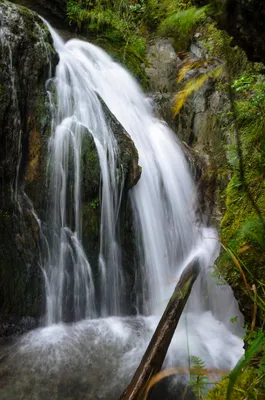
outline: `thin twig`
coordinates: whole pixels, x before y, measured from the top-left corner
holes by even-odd
[[[251,331],[254,331],[256,323],[257,309],[257,291],[256,286],[254,283],[252,286],[252,289],[254,293],[254,298],[253,311],[251,327]]]

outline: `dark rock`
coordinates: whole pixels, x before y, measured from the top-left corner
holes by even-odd
[[[141,168],[138,164],[139,157],[138,152],[135,146],[133,141],[129,135],[122,126],[116,118],[111,112],[105,104],[102,99],[100,99],[105,113],[107,123],[116,138],[119,150],[118,159],[118,164],[122,170],[124,177],[125,190],[131,189],[139,180],[141,175]]]
[[[249,59],[253,61],[258,61],[265,62],[265,4],[263,0],[227,0],[225,14],[221,22],[221,26],[227,30],[229,34],[233,37],[235,42],[246,51]]]
[[[6,341],[6,338],[10,338],[8,339],[14,338],[20,336],[25,333],[38,327],[39,322],[38,320],[31,317],[16,318],[12,318],[8,317],[5,323],[5,319],[1,319],[0,330],[0,338],[5,338],[4,341]]]
[[[135,257],[134,236],[134,232],[132,210],[129,198],[129,190],[139,181],[141,174],[141,168],[138,164],[138,152],[131,138],[116,118],[111,112],[101,98],[100,99],[105,115],[107,124],[112,131],[117,141],[118,147],[117,174],[119,180],[123,187],[119,216],[117,226],[117,234],[120,238],[122,260],[125,272],[127,283],[127,295],[129,296],[133,289],[130,285],[134,283],[131,278],[135,272],[135,266],[136,262]],[[100,242],[100,200],[99,196],[101,183],[100,176],[100,169],[98,157],[93,139],[87,136],[83,144],[82,167],[83,184],[82,184],[83,216],[83,242],[86,252],[89,256],[89,261],[94,271],[96,271],[98,266],[98,258]],[[124,305],[130,302],[124,299]]]
[[[31,10],[36,12],[49,22],[53,26],[57,29],[64,30],[70,28],[66,16],[66,1],[64,6],[63,2],[57,1],[54,2],[41,0],[10,0],[11,2],[25,7]]]
[[[222,13],[219,7],[213,15],[213,16],[217,21],[221,29],[223,29],[227,31],[229,35],[233,37],[233,42],[245,50],[248,57],[251,61],[265,62],[265,4],[263,0],[225,0],[225,1],[216,1],[217,6],[221,6]],[[199,6],[211,3],[207,0],[193,0],[193,3]]]
[[[0,324],[0,332],[10,332],[3,328],[7,323],[8,318],[37,317],[40,313],[42,305],[43,289],[43,281],[40,267],[39,234],[38,222],[35,216],[32,201],[39,210],[42,206],[45,193],[44,157],[49,129],[49,110],[45,87],[46,80],[53,71],[57,61],[57,57],[52,47],[52,41],[49,32],[37,14],[28,10],[24,7],[16,6],[6,1],[0,1],[0,25],[1,35],[0,58],[0,73],[1,77],[0,94],[0,184],[1,191],[0,204]]]
[[[62,19],[65,19],[66,15],[66,9],[67,1],[65,0],[52,0],[54,1],[48,0],[36,0],[36,2],[45,8],[46,8],[53,14]]]

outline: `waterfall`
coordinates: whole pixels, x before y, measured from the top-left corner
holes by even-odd
[[[132,138],[139,152],[139,162],[142,167],[142,178],[130,192],[133,207],[141,272],[137,284],[136,306],[140,314],[153,315],[161,314],[183,269],[196,257],[200,260],[202,271],[187,306],[193,312],[213,311],[217,319],[229,326],[229,318],[239,313],[231,294],[228,300],[228,288],[220,290],[211,277],[211,267],[220,250],[215,229],[203,227],[196,218],[196,192],[184,153],[176,136],[163,121],[158,120],[153,114],[152,105],[132,76],[101,49],[89,43],[74,39],[65,43],[49,24],[55,47],[59,54],[60,60],[54,81],[56,96],[53,112],[53,133],[50,143],[51,192],[52,242],[46,271],[48,323],[62,321],[65,298],[66,279],[72,279],[74,294],[74,319],[101,317],[121,314],[121,305],[123,301],[124,284],[122,262],[115,232],[116,217],[119,211],[120,186],[116,174],[118,149],[115,137],[107,123],[98,94]],[[100,248],[99,263],[101,293],[95,293],[93,273],[89,263],[89,255],[85,254],[82,246],[81,185],[80,159],[83,139],[87,135],[92,136],[95,143],[100,163],[102,184]],[[95,295],[101,297],[101,309],[97,313],[95,307]],[[70,215],[74,215],[73,226],[69,227]],[[70,183],[74,188],[72,196],[68,188]],[[218,311],[214,304],[225,304]],[[73,265],[69,272],[69,259]]]
[[[14,372],[15,382],[10,384],[9,398],[14,398],[22,391],[19,381],[28,397],[41,399],[54,398],[54,390],[66,390],[77,399],[117,399],[134,372],[147,346],[176,283],[186,266],[195,258],[200,260],[201,272],[195,284],[169,349],[165,365],[189,367],[192,356],[198,356],[208,368],[232,369],[243,354],[242,327],[243,321],[231,289],[213,278],[212,267],[219,250],[216,230],[201,225],[196,213],[197,202],[195,189],[184,153],[179,140],[166,124],[155,117],[150,99],[146,98],[133,76],[101,49],[89,43],[75,39],[64,43],[57,33],[48,25],[60,58],[55,77],[47,83],[52,115],[52,134],[49,145],[49,161],[47,169],[50,197],[47,220],[49,231],[45,236],[47,254],[43,268],[46,284],[47,326],[29,333],[19,340],[15,346],[14,354],[6,363]],[[138,311],[137,316],[124,316],[122,312],[126,289],[125,276],[116,226],[124,180],[117,172],[118,145],[115,136],[108,125],[100,97],[131,137],[138,149],[142,175],[135,187],[130,190],[138,254],[137,293],[134,306]],[[101,220],[97,278],[82,244],[81,158],[83,142],[90,137],[94,142],[101,170]],[[69,311],[74,323],[65,325]],[[232,324],[229,319],[236,316],[239,322]],[[50,390],[45,384],[52,381]],[[100,307],[96,304],[100,297]]]
[[[101,293],[97,295],[101,298],[101,311],[97,314],[101,316],[112,315],[120,315],[122,298],[121,294],[124,290],[119,248],[117,243],[115,231],[116,217],[119,210],[119,201],[122,184],[116,179],[117,144],[114,136],[106,122],[103,110],[97,94],[97,89],[94,75],[97,69],[101,67],[100,58],[89,58],[82,47],[67,47],[50,27],[60,59],[55,78],[52,82],[55,86],[56,96],[55,103],[51,106],[53,118],[52,125],[53,134],[50,141],[50,150],[49,165],[51,176],[50,192],[52,196],[50,210],[52,226],[50,230],[52,235],[48,260],[44,269],[45,273],[47,300],[47,323],[61,322],[64,318],[65,308],[73,307],[72,316],[73,320],[96,317],[94,280],[89,261],[84,251],[81,240],[82,235],[81,194],[81,159],[82,145],[86,136],[93,137],[100,163],[102,184],[99,267],[101,286]],[[73,291],[73,306],[67,300],[67,293]],[[95,48],[95,51],[101,54],[101,50]]]

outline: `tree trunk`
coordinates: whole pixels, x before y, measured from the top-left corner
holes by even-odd
[[[189,264],[182,274],[172,296],[151,340],[147,349],[135,374],[127,388],[119,399],[122,400],[142,400],[146,386],[153,376],[159,372],[163,364],[167,351],[184,308],[187,301],[193,285],[199,274],[200,269],[198,260],[195,260]]]

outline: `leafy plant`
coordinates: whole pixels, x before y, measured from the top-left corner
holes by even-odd
[[[191,366],[190,385],[197,399],[203,399],[205,396],[209,387],[212,383],[209,379],[205,365],[205,364],[199,357],[193,356],[191,362],[192,368]]]
[[[137,13],[144,13],[145,11],[145,7],[146,5],[145,0],[139,0],[138,2],[134,2],[134,3],[129,5],[129,10],[134,12]]]
[[[259,352],[264,352],[265,346],[265,336],[263,332],[259,330],[256,334],[249,347],[245,353],[244,357],[240,360],[229,376],[229,380],[227,388],[226,397],[227,400],[231,400],[233,399],[232,395],[233,389],[240,376],[242,372],[249,364],[253,359],[255,355]],[[265,378],[265,368],[263,371],[261,366],[259,370],[259,374]]]
[[[209,71],[205,73],[201,73],[193,78],[189,79],[180,89],[177,93],[174,100],[174,107],[173,105],[174,117],[178,114],[188,97],[195,91],[199,90],[202,85],[210,78],[217,78],[221,74],[223,70],[223,65],[216,67]],[[200,66],[205,63],[201,61],[196,61],[194,62],[189,62],[183,65],[181,69],[178,74],[179,78],[177,79],[179,83],[186,75],[189,70]]]
[[[182,49],[186,47],[193,34],[195,26],[201,21],[205,19],[207,10],[209,9],[209,6],[205,6],[200,8],[192,7],[169,14],[163,21],[160,25],[159,29],[159,33],[164,36],[173,36],[175,39],[177,47],[182,48]]]
[[[265,242],[264,238],[265,236],[264,227],[260,220],[256,218],[254,219],[247,219],[244,223],[240,231],[239,232],[238,236],[240,239],[244,239],[248,240],[248,239],[258,244],[263,251],[265,251]]]
[[[97,209],[99,206],[99,199],[98,198],[94,199],[94,200],[90,202],[90,208],[95,209]]]

